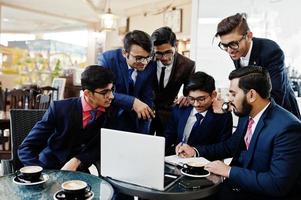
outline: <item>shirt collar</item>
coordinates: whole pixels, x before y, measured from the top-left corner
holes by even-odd
[[[256,124],[257,124],[263,113],[267,108],[270,104],[270,101],[260,112],[256,114],[256,115],[253,119],[255,123]]]
[[[205,117],[208,110],[205,111],[200,113],[203,117]],[[193,107],[192,115],[196,115],[194,114],[198,113],[196,109],[194,108]]]
[[[157,62],[157,66],[161,68],[163,67],[167,67],[165,68],[168,69],[172,67],[173,65],[174,60],[173,62],[172,60],[172,63],[169,65],[163,65],[161,61],[159,59]]]
[[[82,95],[81,100],[81,101],[83,112],[88,112],[92,110],[94,110],[90,104],[88,103],[84,97],[84,95]],[[105,108],[103,107],[98,107],[97,110],[103,112],[105,112]]]
[[[249,64],[250,57],[253,45],[253,41],[251,41],[250,46],[248,52],[245,57],[241,57],[240,60],[241,65],[244,66],[248,66]]]

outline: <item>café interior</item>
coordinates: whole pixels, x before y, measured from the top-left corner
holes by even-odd
[[[122,41],[126,33],[135,30],[141,30],[151,35],[154,30],[164,26],[170,27],[176,35],[177,41],[177,52],[190,59],[195,61],[195,71],[204,71],[214,77],[217,91],[223,98],[228,98],[228,74],[234,69],[232,61],[227,54],[218,48],[219,39],[214,37],[218,22],[227,16],[233,15],[237,13],[246,13],[248,17],[248,22],[254,37],[268,38],[277,42],[284,52],[287,75],[290,79],[300,109],[301,103],[301,57],[300,50],[301,42],[299,38],[301,34],[300,13],[299,8],[300,2],[296,0],[180,0],[129,0],[125,1],[117,0],[21,0],[0,0],[0,116],[1,120],[0,141],[0,192],[2,187],[1,178],[10,177],[5,183],[12,182],[13,172],[11,166],[21,166],[15,161],[18,146],[34,125],[41,118],[52,101],[61,100],[82,95],[80,77],[86,66],[96,64],[98,57],[108,50],[122,48]],[[51,182],[63,176],[65,181],[76,178],[87,181],[95,192],[85,199],[102,199],[111,198],[112,188],[104,181],[97,178],[50,171],[42,175],[51,183],[51,189],[46,189],[47,196],[40,199],[61,199],[58,192],[53,196],[53,190],[57,191],[61,186]],[[93,165],[90,169],[90,173],[96,176],[100,176],[97,166]],[[12,110],[16,109],[21,110],[36,110],[31,113],[20,114]],[[113,186],[123,191],[127,187],[113,182]],[[16,100],[8,96],[14,92],[18,96]],[[233,115],[234,129],[239,119]],[[14,132],[19,132],[23,130],[20,136],[14,136]],[[198,195],[207,195],[195,192],[191,199]],[[178,199],[183,199],[182,194],[178,194]],[[96,189],[100,183],[102,189]],[[18,189],[18,196],[23,194]],[[139,192],[132,196],[140,196]],[[183,94],[180,88],[179,95]],[[138,191],[137,187],[131,190]]]

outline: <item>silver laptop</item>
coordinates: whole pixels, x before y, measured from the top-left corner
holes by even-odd
[[[106,129],[102,128],[101,131],[101,167],[100,172],[102,176],[133,184],[163,191],[173,185],[177,180],[179,176],[171,176],[169,175],[165,176],[164,171],[165,138],[156,136],[147,135],[116,130]]]

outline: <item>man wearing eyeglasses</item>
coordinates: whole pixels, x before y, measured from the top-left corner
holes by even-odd
[[[83,93],[83,97],[75,97],[59,101],[52,102],[49,108],[44,115],[41,121],[36,124],[19,147],[18,154],[21,162],[25,165],[36,165],[41,166],[46,169],[58,169],[76,171],[82,171],[87,172],[90,165],[95,162],[100,160],[100,128],[105,125],[106,114],[105,111],[110,106],[113,99],[113,73],[109,70],[97,65],[92,65],[87,67],[81,75],[81,82]]]
[[[297,102],[288,77],[284,61],[284,53],[274,41],[261,38],[255,38],[250,30],[246,19],[246,15],[237,13],[222,20],[217,27],[217,32],[215,36],[220,38],[220,42],[218,46],[229,54],[234,63],[236,69],[237,68],[248,66],[262,66],[268,70],[272,81],[272,90],[271,95],[277,104],[281,106],[292,113],[300,119],[300,113]]]
[[[98,60],[99,64],[112,70],[116,76],[115,83],[116,89],[114,94],[115,98],[110,109],[109,128],[111,128],[126,131],[149,134],[150,120],[155,116],[152,110],[153,104],[153,100],[152,87],[151,83],[155,68],[148,65],[151,59],[152,45],[149,35],[143,31],[135,30],[126,34],[123,41],[123,49],[110,50],[101,55]]]
[[[151,36],[152,41],[154,46],[154,54],[155,60],[154,64],[156,69],[156,74],[154,78],[153,85],[154,92],[155,96],[154,103],[155,101],[156,116],[152,123],[152,132],[156,132],[156,135],[162,136],[166,125],[170,117],[172,107],[182,85],[188,80],[189,76],[195,72],[195,62],[183,56],[176,51],[176,36],[169,27],[161,27],[153,32]],[[183,105],[185,102],[183,97],[179,98],[177,102]]]
[[[213,112],[212,105],[213,100],[216,98],[217,93],[215,90],[215,82],[213,77],[203,72],[197,72],[192,75],[190,79],[185,83],[183,93],[187,98],[190,106],[184,107],[175,106],[172,113],[170,120],[164,133],[166,140],[166,154],[168,155],[176,153],[175,148],[178,144],[187,144],[191,146],[196,146],[200,145],[217,143],[230,137],[232,132],[232,116],[230,113],[218,114]]]

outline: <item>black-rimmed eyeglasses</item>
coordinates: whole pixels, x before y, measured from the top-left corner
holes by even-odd
[[[163,52],[155,52],[155,54],[154,54],[156,59],[162,59],[163,57],[167,58],[171,58],[174,54],[174,51],[170,50]]]
[[[135,62],[143,63],[147,63],[151,61],[152,59],[152,57],[151,56],[145,57],[139,56],[135,56],[130,53],[130,56],[135,59]]]
[[[113,93],[115,91],[115,87],[110,88],[112,89],[106,89],[99,91],[93,91],[93,93],[96,93],[104,96],[105,97],[109,97],[111,93]]]
[[[219,45],[219,48],[225,51],[227,51],[229,47],[230,48],[234,50],[240,49],[239,48],[239,44],[242,40],[246,38],[246,34],[245,34],[241,37],[242,38],[236,41],[232,41],[226,44],[224,43],[219,42],[218,47]]]
[[[206,100],[210,95],[206,95],[208,96],[202,96],[194,98],[195,97],[188,96],[187,98],[188,102],[192,105],[196,102],[195,101],[200,104],[200,103],[204,103]]]

